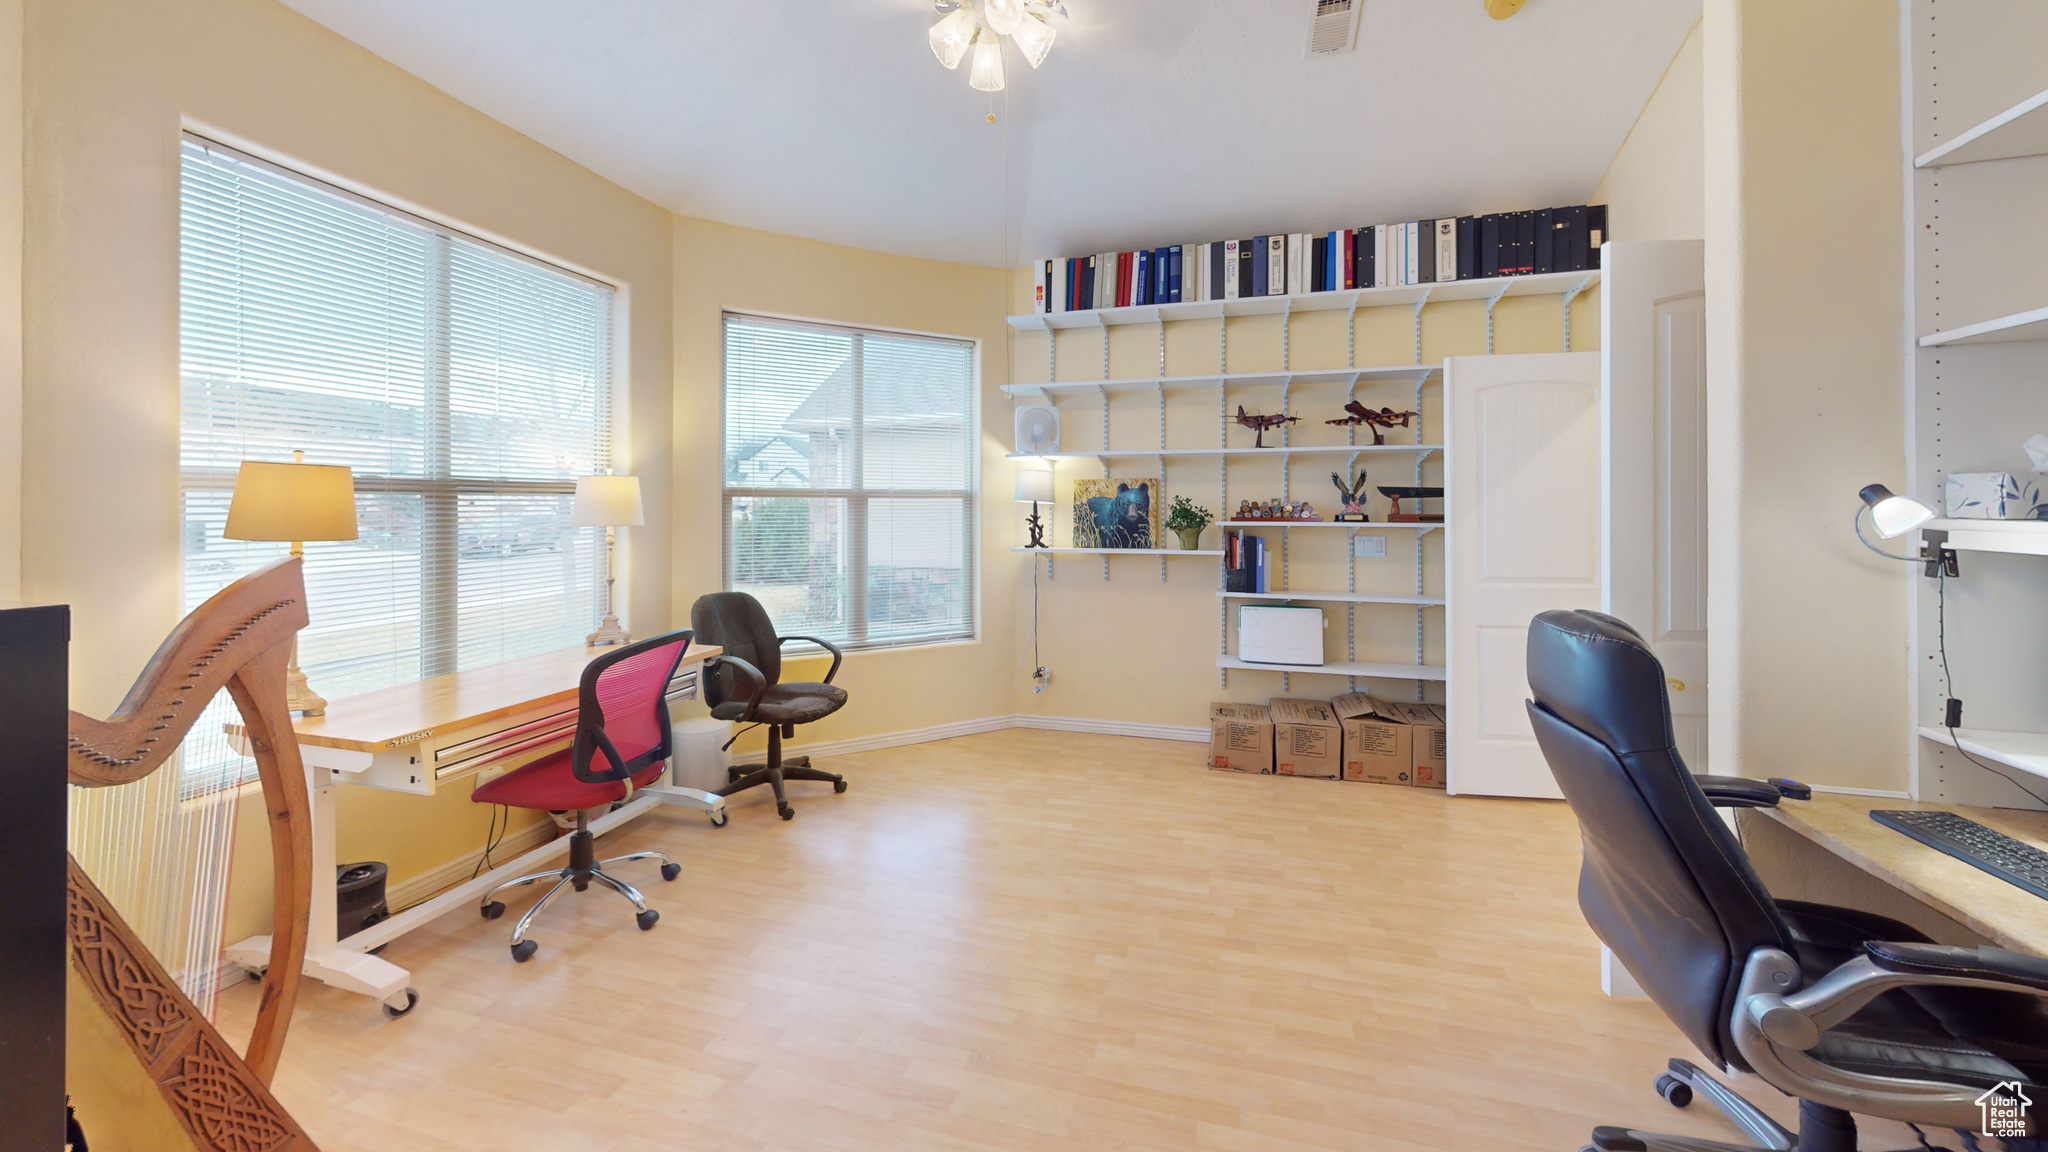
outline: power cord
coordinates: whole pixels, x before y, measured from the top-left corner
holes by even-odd
[[[1968,761],[1998,776],[2039,802],[2048,804],[2048,797],[2036,792],[2002,769],[1977,758],[1961,746],[1958,733],[1961,717],[1960,700],[1954,692],[1946,649],[1945,604],[1946,565],[1936,564],[1937,593],[1937,644],[1944,697],[1947,702],[1943,715],[1943,726],[1948,733],[1954,749]]]

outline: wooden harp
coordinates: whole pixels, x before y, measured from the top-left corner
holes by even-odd
[[[143,780],[169,760],[208,704],[225,687],[241,715],[259,775],[273,858],[274,882],[272,960],[263,977],[260,1005],[246,1053],[239,1056],[190,1000],[73,857],[68,868],[68,940],[72,966],[198,1149],[225,1152],[316,1152],[313,1143],[268,1091],[292,1015],[306,946],[311,895],[311,830],[307,785],[286,702],[285,677],[292,642],[307,620],[301,560],[294,556],[237,580],[194,610],[165,639],[114,714],[104,721],[70,712],[68,768],[70,783],[86,787],[118,787]]]

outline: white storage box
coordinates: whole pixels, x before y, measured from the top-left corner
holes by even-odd
[[[1323,664],[1323,632],[1327,625],[1323,609],[1291,606],[1245,605],[1240,607],[1239,634],[1239,659],[1253,663],[1319,666]]]

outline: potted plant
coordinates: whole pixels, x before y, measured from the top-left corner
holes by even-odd
[[[1186,496],[1175,496],[1172,501],[1164,526],[1177,534],[1182,549],[1190,551],[1198,550],[1200,533],[1215,519],[1207,509],[1192,503]]]

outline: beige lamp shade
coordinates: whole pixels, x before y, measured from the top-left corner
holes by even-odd
[[[1020,502],[1050,503],[1053,499],[1053,475],[1050,470],[1038,469],[1024,469],[1016,473],[1015,501]]]
[[[255,541],[337,541],[358,539],[352,470],[346,466],[244,461],[240,466],[224,531],[224,538]]]
[[[638,526],[644,523],[639,478],[631,476],[595,475],[578,477],[572,509],[572,525],[576,527],[601,527]]]

